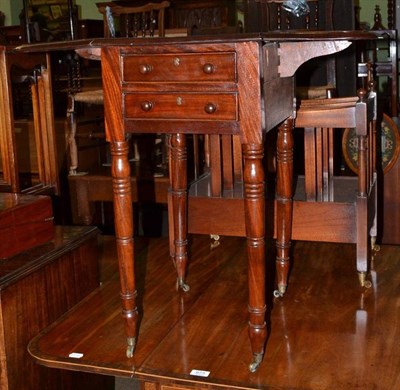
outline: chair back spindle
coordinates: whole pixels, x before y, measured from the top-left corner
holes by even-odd
[[[171,5],[167,0],[160,3],[148,3],[142,6],[122,6],[117,4],[110,6],[108,2],[106,7],[103,3],[97,3],[99,12],[103,14],[104,28],[104,37],[111,37],[118,36],[121,37],[131,37],[135,38],[142,37],[151,37],[155,36],[156,32],[159,37],[165,36],[165,27],[164,23],[165,15],[165,9]]]

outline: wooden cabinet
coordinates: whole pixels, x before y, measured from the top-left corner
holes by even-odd
[[[34,247],[45,243],[54,237],[54,228],[52,206],[50,197],[44,196],[22,195],[11,193],[0,193],[0,227],[2,236],[8,238],[0,240],[0,259],[5,259]]]
[[[99,286],[97,229],[92,227],[56,227],[54,239],[42,245],[2,261],[0,265],[0,386],[2,390],[76,389],[104,389],[108,379],[103,377],[98,381],[95,375],[76,375],[68,372],[46,369],[36,364],[27,351],[28,341]]]

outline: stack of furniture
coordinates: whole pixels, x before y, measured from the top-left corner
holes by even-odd
[[[22,192],[33,194],[59,194],[59,176],[56,141],[55,136],[50,62],[49,56],[41,54],[27,55],[14,52],[12,47],[2,46],[0,50],[0,72],[1,76],[0,89],[0,100],[2,107],[0,117],[0,132],[1,136],[0,153],[2,160],[2,174],[0,184],[2,191]],[[16,125],[14,98],[18,88],[23,89],[30,98],[26,103],[30,106],[31,121],[21,121]]]

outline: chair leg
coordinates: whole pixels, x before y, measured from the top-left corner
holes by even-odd
[[[374,202],[373,217],[373,221],[372,226],[370,230],[371,244],[371,250],[375,252],[376,252],[380,251],[380,247],[377,243],[376,245],[377,229],[377,207],[378,209],[377,202],[377,195],[378,197],[377,190],[377,176],[375,172],[374,176],[373,189]]]
[[[369,244],[368,223],[367,219],[368,213],[367,214],[368,201],[367,197],[359,195],[357,199],[357,240],[356,247],[357,269],[360,285],[365,288],[367,283]]]
[[[69,160],[70,158],[69,165],[70,163],[69,174],[72,175],[76,175],[78,166],[78,153],[76,139],[76,127],[77,127],[76,123],[75,102],[74,98],[70,95],[68,98],[67,117],[68,128],[67,135],[67,144],[69,148]]]
[[[276,208],[276,229],[277,233],[276,246],[277,253],[276,258],[276,272],[277,290],[273,291],[276,297],[282,296],[286,292],[290,261],[290,255],[289,253],[291,244],[293,197],[293,119],[289,118],[278,128],[277,149],[277,161]]]
[[[357,267],[360,285],[367,288],[371,286],[370,281],[367,280],[368,268],[368,261],[370,252],[369,243],[369,234],[370,232],[368,228],[369,223],[368,204],[369,203],[367,185],[368,180],[367,167],[367,139],[365,135],[360,135],[358,138],[358,192],[356,205],[357,223],[356,221],[357,229],[356,245]]]

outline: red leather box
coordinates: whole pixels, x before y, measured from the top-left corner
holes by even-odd
[[[9,257],[41,244],[45,243],[54,238],[54,229],[52,205],[51,197],[45,196],[27,195],[8,193],[0,193],[0,260]]]

